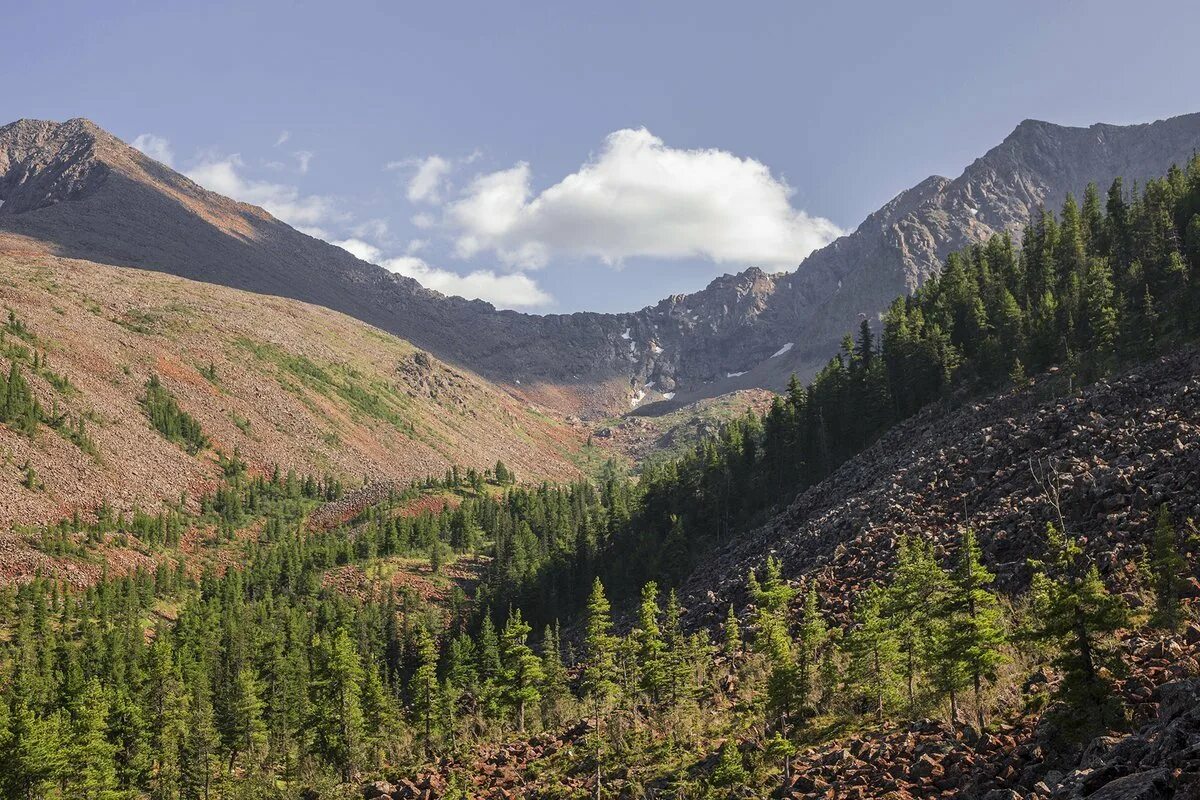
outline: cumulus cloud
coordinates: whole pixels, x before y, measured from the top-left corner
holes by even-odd
[[[552,298],[538,286],[534,280],[522,273],[498,274],[490,270],[477,270],[465,275],[432,266],[422,259],[410,254],[417,249],[410,246],[408,255],[385,258],[381,249],[361,239],[351,238],[333,243],[361,259],[382,266],[391,271],[415,279],[424,286],[445,294],[485,300],[501,308],[523,309],[545,306],[552,302]]]
[[[133,140],[132,146],[146,155],[168,166],[173,166],[174,154],[167,139],[151,133],[142,133]]]
[[[223,158],[207,158],[186,172],[187,176],[206,188],[240,201],[258,205],[279,219],[311,235],[324,236],[320,225],[342,217],[329,198],[318,195],[305,195],[295,186],[251,179],[242,174],[244,164],[238,154]]]
[[[456,253],[465,258],[492,251],[509,267],[531,269],[544,266],[552,256],[593,257],[618,266],[627,257],[704,258],[716,262],[777,267],[794,266],[812,251],[842,234],[833,222],[792,207],[792,189],[760,162],[715,149],[687,150],[672,148],[645,129],[624,129],[608,135],[599,154],[553,186],[535,196],[531,186],[531,170],[527,163],[476,177],[457,200],[447,206],[447,220],[457,232]]]
[[[286,130],[281,131],[276,140],[274,146],[278,147],[286,143],[290,139],[291,135],[290,131]]]

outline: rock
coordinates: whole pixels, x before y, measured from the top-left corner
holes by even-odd
[[[1160,704],[1160,722],[1166,723],[1190,712],[1200,712],[1200,679],[1192,679],[1171,682],[1163,685],[1159,688]]]
[[[1158,769],[1132,774],[1109,782],[1090,795],[1090,800],[1169,800],[1174,796],[1171,774],[1165,769]]]
[[[363,786],[362,793],[365,800],[381,800],[384,798],[389,798],[396,794],[397,788],[386,781],[374,781]]]

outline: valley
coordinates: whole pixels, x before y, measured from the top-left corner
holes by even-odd
[[[1200,791],[1200,529],[1200,326],[1200,168],[1197,115],[1145,125],[1066,128],[1028,121],[954,181],[931,177],[787,274],[752,269],[631,314],[526,315],[432,292],[289,227],[260,209],[213,194],[86,121],[16,122],[0,130],[0,303],[5,310],[0,418],[0,793],[11,798],[637,798],[1186,798]]]

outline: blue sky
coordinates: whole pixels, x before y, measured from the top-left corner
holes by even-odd
[[[0,116],[60,119],[84,115],[214,189],[265,206],[291,223],[444,291],[486,297],[499,305],[536,311],[631,310],[752,265],[785,270],[903,189],[934,173],[953,176],[1028,116],[1068,124],[1140,122],[1200,110],[1195,54],[1200,4],[1185,2],[894,3],[692,2],[170,3],[112,1],[103,3],[20,3],[6,9],[6,45],[0,52]]]

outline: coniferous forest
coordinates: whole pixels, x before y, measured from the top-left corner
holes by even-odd
[[[359,796],[365,781],[415,779],[430,763],[444,766],[443,797],[474,797],[470,756],[477,748],[573,730],[570,752],[559,761],[561,796],[645,796],[645,785],[673,797],[759,796],[793,780],[792,764],[800,750],[870,726],[935,717],[982,737],[1016,711],[1032,672],[1051,669],[1059,678],[1036,702],[1063,743],[1132,724],[1117,692],[1120,631],[1177,631],[1188,623],[1184,581],[1198,545],[1187,510],[1163,504],[1145,538],[1136,594],[1109,585],[1067,519],[1046,519],[1045,552],[1029,553],[1029,585],[1000,590],[974,530],[960,530],[949,553],[914,535],[903,538],[876,582],[853,588],[851,616],[837,615],[814,585],[797,587],[773,557],[739,579],[743,591],[720,628],[690,627],[676,590],[697,564],[757,526],[909,416],[1052,375],[1065,393],[1196,340],[1200,326],[1200,158],[1138,188],[1116,183],[1042,213],[1018,242],[1005,235],[948,256],[941,274],[891,306],[880,322],[865,320],[806,387],[794,379],[763,416],[743,415],[681,458],[648,463],[634,476],[611,464],[592,480],[526,485],[503,464],[452,471],[396,491],[346,522],[309,525],[310,514],[348,492],[334,477],[251,471],[237,453],[215,453],[224,476],[214,492],[155,511],[118,514],[107,508],[22,532],[48,554],[85,557],[109,541],[134,541],[158,556],[157,567],[102,578],[84,589],[44,577],[0,590],[0,797],[176,800]],[[436,577],[462,562],[481,565],[470,593],[457,583],[433,598],[400,588],[341,593],[325,579],[331,570],[355,566],[368,576],[387,559],[418,559]],[[55,420],[33,397],[18,362],[36,370],[23,323],[11,316],[3,342],[11,369],[0,382],[0,422],[31,437]],[[143,408],[153,429],[189,453],[205,452],[212,441],[156,377],[146,383]],[[413,515],[400,511],[431,494],[454,500]],[[237,553],[224,561],[193,559],[197,551]]]

